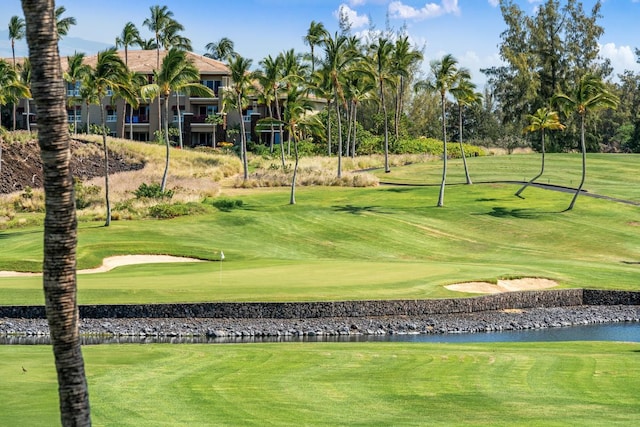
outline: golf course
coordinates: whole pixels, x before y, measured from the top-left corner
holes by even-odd
[[[477,295],[445,288],[454,283],[526,278],[553,279],[559,288],[638,290],[640,271],[640,179],[636,155],[588,154],[586,185],[573,210],[565,211],[569,202],[580,179],[580,154],[548,154],[545,174],[519,198],[513,194],[540,169],[540,156],[531,154],[471,157],[467,161],[474,184],[466,185],[461,159],[450,159],[444,207],[436,207],[443,163],[434,159],[364,173],[376,176],[381,184],[367,187],[308,186],[296,188],[296,205],[289,205],[289,187],[242,188],[219,181],[218,193],[195,200],[167,202],[186,207],[188,214],[162,219],[144,217],[117,220],[105,228],[97,215],[79,213],[78,270],[99,267],[107,257],[125,255],[169,255],[206,261],[126,265],[96,274],[78,274],[79,304],[123,304],[257,301],[276,302],[453,298]],[[640,384],[639,343],[564,342],[558,343],[428,344],[406,343],[303,343],[196,345],[100,345],[83,347],[94,425],[463,425],[633,425],[640,417]],[[0,351],[0,425],[49,425],[57,416],[56,374],[49,346],[1,346]],[[15,214],[23,223],[0,231],[0,272],[41,272],[42,258],[41,212]],[[1,305],[43,305],[41,276],[0,277]]]

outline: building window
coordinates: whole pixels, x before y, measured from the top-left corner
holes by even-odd
[[[117,113],[115,109],[112,109],[108,108],[106,112],[107,113],[106,120],[107,123],[112,123],[117,122]]]

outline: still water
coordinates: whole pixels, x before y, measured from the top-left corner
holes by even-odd
[[[640,322],[630,323],[613,323],[529,330],[480,333],[417,334],[373,335],[297,337],[245,338],[172,337],[83,337],[83,345],[114,344],[130,343],[135,344],[170,343],[181,344],[194,343],[210,344],[243,343],[295,342],[376,342],[455,343],[501,342],[542,342],[565,341],[605,341],[640,342]],[[50,342],[47,337],[0,337],[0,345],[46,345]]]

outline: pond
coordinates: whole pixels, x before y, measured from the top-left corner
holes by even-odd
[[[640,342],[640,322],[625,322],[623,323],[611,323],[564,327],[497,332],[477,333],[416,334],[367,335],[301,337],[241,338],[176,337],[139,337],[135,336],[115,337],[83,337],[83,345],[118,344],[128,343],[137,344],[167,343],[184,344],[264,343],[273,342],[380,342],[453,343],[506,342],[541,342],[564,341],[605,341]],[[48,337],[5,336],[0,338],[0,345],[49,345]]]

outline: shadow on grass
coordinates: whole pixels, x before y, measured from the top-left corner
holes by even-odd
[[[350,213],[348,214],[358,215],[364,212],[384,213],[380,211],[378,206],[361,206],[345,205],[343,206],[332,206],[335,212]]]
[[[22,231],[7,233],[0,233],[0,239],[5,239],[10,238],[13,236],[29,235],[34,234],[43,234],[43,229],[36,229],[38,230]]]
[[[545,212],[537,211],[530,209],[510,209],[502,207],[493,207],[492,211],[485,213],[487,215],[499,218],[510,217],[522,219],[535,219],[547,214],[551,214],[562,213],[560,212]]]

